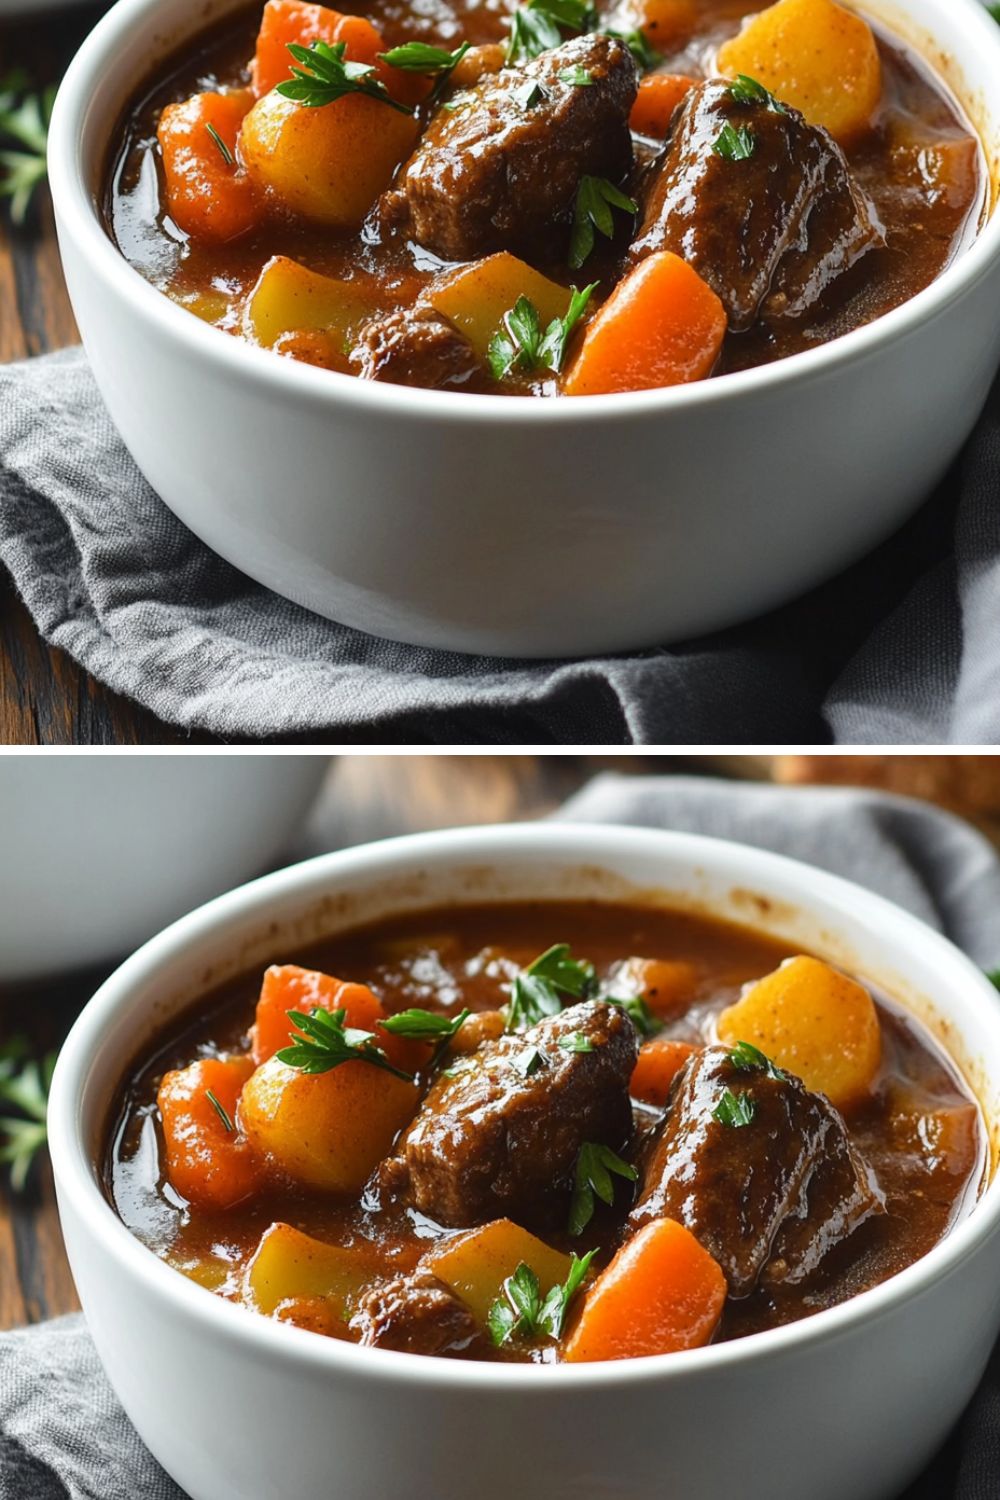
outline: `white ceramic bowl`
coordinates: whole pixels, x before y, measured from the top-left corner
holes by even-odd
[[[57,1066],[50,1110],[50,1140],[64,1235],[81,1300],[108,1376],[146,1444],[195,1500],[469,1500],[713,1500],[738,1491],[741,1500],[877,1500],[893,1494],[922,1466],[960,1412],[981,1375],[1000,1322],[1000,1184],[994,1181],[968,1218],[926,1257],[880,1287],[802,1322],[735,1342],[679,1354],[588,1366],[496,1366],[359,1348],[276,1323],[216,1297],[169,1268],[125,1230],[101,1192],[97,1168],[108,1109],[130,1059],[206,982],[358,921],[442,901],[590,896],[619,899],[650,894],[756,924],[849,966],[902,998],[935,1029],[945,1028],[993,1123],[1000,1117],[1000,1000],[984,976],[944,938],[867,891],[784,858],[712,839],[634,829],[545,824],[418,835],[320,857],[219,898],[148,943],[104,985],[76,1023]]]
[[[518,656],[585,654],[656,644],[726,624],[778,604],[849,563],[896,527],[941,476],[978,415],[1000,355],[1000,221],[995,216],[973,246],[931,287],[875,324],[776,365],[684,388],[620,396],[554,400],[464,395],[387,386],[326,372],[245,346],[169,302],[125,263],[101,227],[96,206],[109,139],[128,97],[171,49],[243,0],[119,0],[81,49],[64,80],[51,125],[50,172],[63,263],[75,312],[101,393],[138,466],[176,514],[214,550],[272,589],[318,612],[371,632],[429,646]],[[993,173],[1000,150],[1000,31],[975,0],[868,0],[865,6],[942,67],[983,133]]]
[[[0,984],[35,979],[121,957],[187,909],[264,870],[287,843],[316,795],[329,761],[323,756],[140,755],[23,755],[0,757]]]

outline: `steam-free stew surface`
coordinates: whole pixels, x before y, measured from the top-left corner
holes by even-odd
[[[556,941],[596,966],[590,993],[644,998],[646,1022],[633,1042],[631,1021],[620,1009],[563,995],[562,1019],[608,1010],[625,1025],[640,1057],[670,1041],[685,1043],[670,1105],[642,1101],[658,1097],[633,1074],[631,1116],[608,1143],[639,1178],[614,1177],[614,1204],[592,1200],[593,1214],[581,1233],[571,1233],[572,1165],[510,1214],[547,1246],[564,1253],[594,1249],[588,1287],[643,1220],[639,1200],[657,1150],[688,1150],[683,1140],[669,1142],[670,1113],[689,1108],[682,1083],[702,1066],[730,1066],[713,1036],[751,1025],[743,1016],[731,1024],[724,1015],[749,983],[771,974],[795,951],[750,930],[679,912],[580,903],[439,910],[357,932],[306,952],[280,952],[274,957],[369,986],[389,1014],[419,1008],[454,1018],[465,1007],[489,1017],[510,1003],[512,981]],[[156,1254],[225,1298],[247,1298],[247,1269],[272,1223],[288,1225],[323,1243],[353,1250],[367,1287],[416,1272],[429,1250],[500,1214],[488,1211],[442,1226],[376,1170],[364,1189],[322,1192],[295,1182],[273,1163],[243,1200],[217,1210],[188,1203],[167,1178],[157,1094],[165,1073],[200,1060],[247,1054],[261,979],[257,972],[209,997],[139,1065],[127,1084],[121,1116],[109,1142],[105,1169],[108,1194],[125,1223]],[[979,1112],[955,1068],[901,1008],[879,996],[874,1044],[881,1052],[859,1094],[844,1101],[845,1138],[875,1182],[885,1207],[833,1235],[816,1269],[792,1285],[771,1267],[746,1286],[731,1271],[706,1336],[732,1338],[810,1315],[885,1279],[927,1252],[974,1203],[985,1168]],[[748,1228],[755,1133],[774,1127],[766,1090],[788,1095],[793,1083],[729,1069],[734,1091],[749,1087],[757,1112],[746,1124],[708,1125],[740,1180],[721,1227],[707,1220],[704,1238],[719,1255],[720,1232],[742,1257]],[[516,1336],[498,1345],[485,1333],[451,1351],[479,1358],[551,1360],[560,1356],[586,1287],[569,1313],[562,1341]],[[322,1298],[290,1298],[271,1310],[277,1316],[345,1339],[363,1337],[341,1304],[326,1317]],[[842,1116],[796,1083],[792,1114],[805,1133]],[[804,1071],[814,1043],[822,1068],[829,1037],[820,1004],[805,1021],[805,1049],[796,1054]],[[505,1062],[517,1087],[545,1081],[547,1062],[533,1075],[521,1052]],[[764,1151],[774,1158],[799,1149],[793,1126],[781,1127]],[[852,1052],[852,1022],[846,1009],[835,1017],[836,1051]],[[345,1065],[373,1083],[405,1088],[385,1073],[357,1060]],[[475,1053],[437,1056],[433,1064],[459,1074]],[[566,1091],[551,1102],[550,1136],[563,1127]],[[831,1160],[839,1146],[835,1132],[827,1135],[819,1157]],[[715,1191],[699,1165],[695,1190]],[[531,1163],[514,1159],[503,1170],[530,1172]],[[234,1131],[241,1130],[238,1107],[230,1107]],[[597,1052],[569,1060],[591,1066]],[[432,1068],[424,1048],[424,1088]],[[416,1091],[405,1119],[420,1107]],[[843,1086],[830,1072],[831,1093]]]
[[[863,129],[846,132],[839,143],[761,102],[734,106],[725,94],[707,100],[702,125],[691,115],[693,154],[672,163],[671,139],[684,133],[684,93],[663,92],[658,104],[642,89],[659,76],[695,85],[717,72],[716,52],[760,6],[744,0],[626,0],[617,6],[599,5],[589,24],[642,38],[638,63],[620,45],[611,60],[646,110],[631,120],[652,136],[634,134],[622,160],[593,156],[612,133],[607,119],[593,126],[593,143],[568,140],[576,172],[546,221],[462,241],[466,220],[445,227],[406,220],[406,162],[364,219],[346,229],[290,209],[268,185],[268,211],[234,220],[232,238],[218,238],[222,197],[207,196],[206,235],[182,228],[165,204],[163,154],[156,138],[165,107],[207,90],[244,90],[262,12],[256,8],[209,32],[144,83],[115,140],[105,200],[109,227],[126,257],[158,288],[216,326],[314,363],[376,379],[498,393],[575,394],[671,383],[765,363],[828,340],[877,317],[927,286],[973,238],[984,213],[985,181],[980,144],[945,87],[905,45],[876,27],[879,88]],[[519,292],[538,304],[543,332],[565,286],[596,286],[559,359],[519,357],[500,379],[486,351],[487,327],[472,356],[464,339],[470,325],[432,291],[454,267],[512,251],[521,276],[504,271],[511,307]],[[394,0],[373,0],[364,9],[387,49],[418,40],[442,47],[508,45],[514,4],[443,0],[431,7]],[[329,314],[337,335],[301,311],[306,294],[292,281],[270,299],[298,307],[275,332],[276,313],[255,320],[246,310],[258,277],[275,255],[353,288],[365,302],[373,333],[352,312]],[[519,144],[517,161],[498,164],[518,186],[508,213],[515,218],[558,172],[549,157],[561,123],[541,118],[570,78],[598,77],[590,40],[563,28],[563,48],[578,48],[587,66],[553,67],[526,113],[540,116],[535,183],[529,142]],[[614,239],[595,231],[591,253],[573,267],[571,236],[583,175],[609,181],[638,207],[636,217],[613,205]],[[440,208],[451,213],[460,194],[486,193],[471,168],[483,147],[442,139],[432,171],[455,176]],[[485,107],[474,89],[447,94],[429,127],[426,107],[417,113],[426,138]],[[583,331],[627,279],[641,295],[638,316],[624,303],[582,360]],[[757,273],[804,234],[813,262],[783,280]],[[201,121],[192,134],[209,174],[244,173],[238,145],[232,167],[223,166]],[[406,129],[391,108],[372,104],[364,130]],[[515,59],[487,85],[539,68],[556,52]],[[830,90],[852,94],[840,56],[829,50]],[[753,261],[754,315],[742,316],[739,281]],[[735,267],[726,260],[756,213],[765,229],[748,231]],[[648,217],[668,177],[667,212],[659,223]],[[823,151],[822,190],[810,212],[808,197],[818,182],[816,150]],[[510,340],[510,322],[493,315],[494,333]],[[437,309],[429,324],[418,311],[429,295]],[[597,97],[604,74],[575,93]],[[688,363],[676,353],[680,343],[699,352]],[[833,157],[846,161],[850,195]],[[324,107],[329,113],[358,102],[342,99]],[[731,159],[720,159],[714,147],[727,140]],[[675,313],[687,330],[686,345],[671,320]],[[805,286],[801,312],[791,305]]]

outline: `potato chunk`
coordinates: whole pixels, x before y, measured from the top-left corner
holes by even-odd
[[[356,1192],[363,1186],[374,1167],[389,1153],[399,1130],[411,1120],[420,1095],[417,1086],[365,1061],[352,1060],[321,1074],[308,1075],[273,1057],[256,1069],[244,1088],[240,1103],[240,1121],[253,1145],[296,1181],[327,1191]]]
[[[801,956],[786,961],[776,971],[753,984],[737,1003],[720,1013],[717,1024],[719,1038],[729,1045],[741,1040],[754,1044],[778,1066],[801,1079],[809,1089],[824,1094],[836,1108],[844,1110],[865,1100],[881,1062],[881,1034],[876,1008],[865,987],[815,957]]]
[[[244,312],[244,333],[263,347],[273,348],[286,334],[308,330],[327,333],[342,350],[350,346],[357,328],[375,311],[373,301],[354,285],[315,273],[292,259],[278,255],[268,261],[248,298]]]
[[[490,1307],[500,1292],[503,1283],[523,1261],[537,1276],[542,1295],[566,1280],[571,1267],[570,1257],[553,1249],[509,1219],[501,1219],[448,1240],[442,1248],[425,1257],[427,1267],[468,1306],[478,1321],[485,1325]]]
[[[245,118],[240,135],[240,151],[250,177],[259,189],[268,191],[290,212],[335,228],[358,228],[404,158],[410,154],[419,131],[416,119],[366,95],[350,94],[318,107],[303,105],[273,90],[257,101]]]
[[[799,109],[810,124],[825,127],[843,147],[851,144],[870,127],[881,96],[881,64],[872,28],[859,16],[830,0],[781,0],[749,19],[740,32],[718,50],[717,64],[722,75],[747,74],[762,84],[782,102]]]
[[[244,1299],[256,1309],[267,1315],[273,1314],[280,1304],[290,1299],[321,1298],[332,1300],[342,1317],[348,1302],[376,1273],[370,1259],[363,1252],[321,1242],[286,1223],[276,1222],[266,1230],[247,1268],[244,1279]]]
[[[504,314],[512,309],[520,296],[526,296],[538,310],[542,327],[565,315],[571,299],[570,291],[547,278],[509,252],[500,252],[441,277],[426,292],[426,300],[464,336],[481,360],[486,359],[490,343],[500,326]]]

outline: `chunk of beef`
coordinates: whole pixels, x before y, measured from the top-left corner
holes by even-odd
[[[351,356],[362,378],[404,385],[432,388],[445,388],[465,385],[480,373],[479,362],[472,347],[457,331],[430,308],[418,307],[400,309],[372,320],[363,326]]]
[[[381,1184],[442,1224],[462,1228],[509,1215],[520,1221],[536,1217],[555,1191],[570,1186],[579,1148],[586,1140],[620,1148],[631,1133],[631,1112],[628,1087],[637,1052],[634,1026],[621,1009],[599,1000],[575,1005],[520,1034],[486,1042],[457,1064],[452,1076],[441,1075],[430,1088],[423,1105],[382,1174]],[[558,1042],[578,1033],[588,1040],[592,1051],[569,1051]]]
[[[627,45],[607,36],[583,36],[542,54],[523,68],[502,70],[457,99],[457,109],[438,111],[382,206],[383,221],[403,221],[417,241],[445,259],[465,261],[506,249],[531,257],[540,244],[549,244],[553,225],[570,222],[580,177],[588,174],[620,181],[633,161],[628,116],[637,91],[636,67]],[[575,67],[585,67],[593,81],[586,87],[566,82],[559,74]]]
[[[480,1339],[480,1331],[470,1310],[430,1273],[418,1271],[410,1275],[402,1275],[367,1290],[359,1299],[348,1325],[362,1344],[427,1355],[455,1356],[466,1353]]]
[[[775,325],[798,318],[824,295],[833,282],[869,251],[884,244],[874,207],[853,179],[842,151],[825,130],[809,125],[797,110],[736,102],[727,83],[714,79],[691,91],[677,118],[669,148],[659,169],[648,182],[640,231],[629,252],[633,263],[656,251],[671,250],[689,262],[723,300],[733,330],[745,330],[760,317]],[[751,133],[752,153],[744,159],[731,159],[714,149],[726,127]]]
[[[884,1211],[884,1200],[873,1173],[852,1144],[841,1116],[822,1095],[811,1093],[795,1076],[774,1077],[760,1070],[741,1071],[730,1060],[729,1048],[711,1046],[692,1058],[679,1078],[663,1128],[646,1157],[641,1195],[630,1218],[634,1228],[666,1215],[686,1225],[723,1267],[733,1297],[747,1295],[758,1282],[799,1282],[815,1269],[825,1254],[869,1217]],[[752,1118],[744,1125],[725,1124],[715,1116],[726,1090],[749,1101]]]

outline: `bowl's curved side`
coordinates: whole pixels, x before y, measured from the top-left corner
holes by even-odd
[[[664,1358],[549,1368],[463,1364],[341,1345],[242,1311],[174,1273],[132,1238],[102,1197],[95,1167],[107,1104],[127,1056],[187,1001],[232,968],[262,960],[284,934],[284,946],[394,910],[416,910],[441,899],[474,900],[560,895],[671,900],[755,922],[832,957],[911,999],[924,993],[929,1025],[937,1015],[974,1064],[987,1114],[1000,1119],[1000,1003],[987,980],[943,938],[870,893],[780,857],[714,840],[642,830],[568,825],[477,829],[407,838],[323,857],[219,898],[145,945],[100,991],[70,1034],[53,1082],[50,1131],[60,1210],[74,1274],[108,1374],[146,1443],[196,1500],[273,1500],[326,1493],[331,1483],[353,1500],[464,1500],[471,1481],[486,1500],[520,1493],[528,1500],[659,1500],[665,1486],[691,1500],[717,1500],[737,1473],[746,1500],[881,1499],[901,1487],[940,1439],[972,1392],[1000,1323],[1000,1295],[993,1264],[1000,1231],[1000,1183],[993,1182],[971,1215],[925,1258],[880,1287],[803,1322],[737,1342]],[[261,1423],[259,1413],[280,1407],[280,1424]],[[927,1378],[927,1349],[934,1350],[934,1379]]]
[[[555,656],[624,650],[714,629],[778,604],[848,563],[893,529],[939,477],[972,426],[1000,356],[994,308],[1000,288],[1000,223],[995,222],[938,282],[872,326],[767,368],[675,390],[572,401],[467,396],[382,386],[312,369],[239,344],[170,303],[126,264],[104,234],[94,207],[105,148],[130,80],[203,12],[188,0],[120,0],[82,49],[63,85],[53,119],[49,166],[67,282],[95,376],[114,420],[145,476],[179,517],[221,555],[277,593],[364,630],[423,645],[509,656]],[[974,0],[908,0],[908,8],[968,74],[969,87],[993,99],[1000,41]]]

